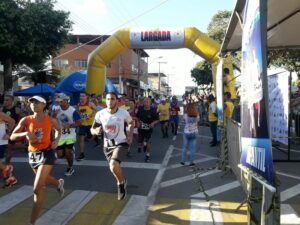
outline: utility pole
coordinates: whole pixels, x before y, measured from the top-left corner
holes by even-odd
[[[159,61],[158,64],[159,64],[158,79],[158,90],[160,95],[161,85],[161,77],[160,68],[160,64],[165,64],[168,62],[163,62]],[[158,57],[161,58],[163,57]]]
[[[137,50],[138,56],[138,72],[137,76],[138,84],[138,96],[141,95],[140,88],[140,60],[141,56],[140,53],[140,49]]]
[[[122,55],[120,55],[119,58],[119,90],[121,95],[124,91],[123,92],[122,77],[121,75],[122,71]]]

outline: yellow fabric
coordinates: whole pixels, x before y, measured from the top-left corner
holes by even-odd
[[[224,110],[224,125],[226,125],[227,121],[227,119],[232,117],[233,112],[234,108],[234,104],[230,101],[226,101],[225,104],[226,106]]]
[[[166,105],[160,104],[158,106],[157,111],[159,114],[159,120],[162,121],[169,120],[170,110],[170,104],[168,103],[164,104]]]
[[[79,111],[81,119],[81,125],[85,126],[89,126],[93,124],[94,116],[94,112],[92,108],[88,105],[79,105]]]
[[[212,122],[217,121],[217,118],[213,112],[211,108],[212,107],[209,107],[208,114],[208,118],[209,122]],[[216,104],[216,102],[214,101],[212,102]]]

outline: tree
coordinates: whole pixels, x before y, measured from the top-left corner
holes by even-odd
[[[268,65],[270,66],[272,65],[276,67],[282,67],[288,71],[291,72],[295,72],[298,76],[299,78],[300,74],[300,50],[298,49],[285,49],[281,50],[270,50],[268,53]]]
[[[194,82],[196,82],[199,87],[200,85],[200,89],[204,91],[211,91],[213,82],[212,75],[212,69],[211,64],[206,61],[199,61],[201,62],[197,63],[196,67],[191,70],[191,76]]]
[[[219,43],[220,44],[222,43],[226,33],[227,27],[230,21],[231,13],[231,11],[225,10],[223,11],[218,11],[212,18],[209,24],[207,29],[208,31],[208,36]]]
[[[208,36],[216,41],[221,44],[223,40],[226,33],[227,27],[230,20],[231,12],[226,10],[224,11],[220,11],[212,17],[207,29],[208,31]],[[196,66],[196,67],[191,70],[191,76],[194,81],[195,82],[199,85],[201,89],[207,89],[207,88],[211,91],[213,82],[212,77],[212,68],[210,64],[206,61],[200,61]]]
[[[0,4],[0,60],[4,66],[4,83],[5,91],[11,89],[12,85],[12,68],[18,64],[25,64],[38,70],[50,56],[55,54],[67,41],[68,33],[71,29],[72,22],[68,19],[69,13],[62,11],[54,10],[54,0],[42,0],[33,2],[24,0],[2,0]]]

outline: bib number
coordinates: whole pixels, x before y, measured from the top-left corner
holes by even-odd
[[[150,128],[149,124],[143,123],[141,123],[141,129],[145,130],[149,130]]]
[[[29,163],[32,164],[40,164],[42,163],[44,159],[44,155],[43,152],[29,152]]]
[[[65,129],[63,128],[61,133],[64,135],[65,134],[70,134],[71,133],[70,129],[66,128],[68,129]]]

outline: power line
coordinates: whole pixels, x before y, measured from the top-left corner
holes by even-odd
[[[131,22],[143,16],[159,7],[169,1],[170,0],[163,0],[158,4],[143,12],[135,16],[121,24],[108,32],[107,32],[103,35],[101,35],[87,42],[82,44],[79,46],[64,53],[53,58],[54,59],[58,58],[76,50],[84,46],[90,44],[88,43],[94,42],[94,41],[99,39],[105,35],[107,35],[112,32],[118,29]]]

